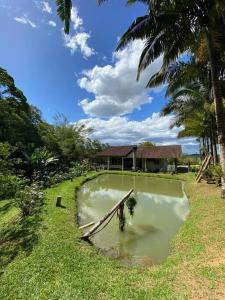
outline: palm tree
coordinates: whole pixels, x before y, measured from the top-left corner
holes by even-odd
[[[215,163],[217,163],[217,150],[216,146],[217,142],[216,137],[216,131],[214,125],[215,121],[215,115],[212,109],[212,105],[209,100],[205,98],[203,91],[196,84],[191,85],[187,86],[183,86],[170,94],[170,98],[168,102],[164,107],[162,111],[162,115],[168,115],[172,113],[174,118],[173,122],[170,127],[178,126],[184,128],[178,133],[178,138],[187,137],[191,136],[204,141],[202,143],[207,145],[207,151],[212,153]]]
[[[220,147],[220,163],[225,177],[225,113],[220,82],[221,76],[221,71],[219,67],[219,62],[221,57],[221,53],[224,54],[225,46],[225,3],[221,0],[214,0],[210,1],[204,0],[191,0],[181,1],[176,0],[164,1],[147,0],[142,2],[148,3],[148,11],[146,15],[136,19],[120,40],[118,45],[117,50],[121,49],[131,41],[137,39],[141,39],[146,40],[145,46],[141,55],[138,70],[138,79],[141,72],[157,58],[161,55],[163,56],[163,64],[160,72],[164,73],[166,69],[186,51],[192,51],[193,47],[197,47],[204,37],[207,44],[208,58],[210,64],[211,80],[214,102],[218,135],[218,139]],[[221,196],[225,198],[225,186],[223,183]],[[147,85],[151,86],[151,79]],[[224,76],[224,70],[222,70],[222,76]]]
[[[196,62],[196,58],[192,57],[189,62],[177,62],[169,66],[169,68],[163,73],[155,74],[151,79],[151,83],[153,86],[167,82],[168,83],[166,92],[166,96],[170,98],[162,111],[163,115],[167,115],[171,113],[175,114],[175,120],[173,126],[180,126],[185,124],[186,129],[187,120],[191,118],[196,118],[198,120],[198,114],[203,114],[202,118],[204,125],[207,129],[202,137],[205,141],[210,140],[209,144],[211,148],[210,150],[213,155],[215,163],[218,163],[217,150],[217,140],[215,114],[211,89],[210,74],[208,66],[204,60],[200,62]],[[194,130],[184,130],[185,134],[189,133],[192,136],[201,137],[197,134],[193,134]],[[195,124],[191,120],[187,123],[191,123],[191,128]],[[201,128],[201,125],[195,127]]]
[[[163,56],[163,63],[161,73],[164,73],[168,66],[175,61],[186,51],[192,51],[193,47],[197,47],[204,39],[207,45],[208,59],[210,64],[211,74],[211,80],[214,102],[219,145],[220,145],[220,160],[224,178],[225,174],[225,112],[220,81],[221,74],[219,64],[221,53],[224,55],[225,47],[225,4],[224,0],[182,0],[184,1],[176,0],[161,1],[149,0],[128,0],[127,3],[132,4],[136,2],[142,2],[148,5],[148,10],[146,15],[137,18],[120,40],[118,45],[117,50],[121,49],[131,41],[138,39],[146,40],[145,46],[141,55],[138,70],[138,79],[141,72],[157,58],[161,55]],[[67,0],[57,0],[58,7],[61,7],[59,16],[66,22],[65,32],[68,28],[68,18],[69,14],[66,14],[65,3],[68,2],[71,6],[71,1]],[[225,199],[225,184],[222,184],[222,189],[221,196]],[[96,0],[100,4],[106,0]],[[151,79],[147,85],[148,87],[151,83]],[[225,75],[223,70],[222,76]]]

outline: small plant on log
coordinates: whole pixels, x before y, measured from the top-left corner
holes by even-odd
[[[126,204],[128,208],[130,215],[133,216],[134,214],[134,209],[137,203],[136,199],[134,197],[130,197],[126,202]]]

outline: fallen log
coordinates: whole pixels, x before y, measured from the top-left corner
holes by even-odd
[[[122,204],[129,198],[133,191],[133,189],[131,189],[114,207],[104,216],[87,232],[80,238],[84,240],[90,239],[89,238],[104,222],[116,211],[120,208],[121,204]]]
[[[80,226],[79,229],[84,229],[89,227],[95,224],[94,222],[90,222],[90,223]]]

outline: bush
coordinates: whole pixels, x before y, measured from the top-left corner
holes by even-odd
[[[221,185],[221,179],[223,175],[222,169],[220,165],[214,165],[212,168],[212,173],[217,185],[217,186]]]
[[[219,186],[221,184],[222,170],[221,166],[219,165],[213,165],[211,166],[205,170],[203,174],[203,178],[208,182],[206,183],[215,183]]]
[[[91,170],[91,166],[88,160],[83,160],[82,162],[78,162],[74,163],[73,167],[70,170],[71,175],[73,178],[76,177],[83,175],[84,175]]]
[[[9,198],[13,197],[18,190],[22,189],[23,185],[24,187],[26,183],[26,180],[25,179],[14,175],[8,174],[4,174],[0,173],[0,199]]]
[[[206,169],[203,173],[203,179],[207,181],[207,183],[213,183],[215,182],[214,179],[212,171],[212,167],[210,167]]]
[[[40,189],[38,185],[34,184],[30,185],[32,186],[25,186],[25,188],[24,189],[17,192],[14,199],[16,207],[18,207],[20,210],[23,217],[25,217],[31,215],[35,210],[39,206],[43,203],[43,193]]]
[[[193,172],[197,173],[199,171],[200,167],[200,165],[190,165],[189,170],[189,172]]]
[[[59,183],[66,180],[71,180],[76,177],[87,174],[91,169],[91,166],[87,160],[85,160],[81,162],[77,162],[73,164],[72,168],[66,172],[66,171],[51,172],[46,175],[45,179],[45,184],[43,185],[42,181],[38,181],[41,186],[46,187],[50,187]]]
[[[47,184],[49,187],[53,185],[57,184],[65,180],[68,180],[73,178],[71,173],[67,173],[59,172],[60,173],[50,174]]]

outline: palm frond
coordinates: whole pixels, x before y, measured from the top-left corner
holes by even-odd
[[[57,13],[60,18],[64,23],[64,31],[67,35],[69,33],[70,27],[71,12],[72,6],[72,0],[56,0],[57,9]]]
[[[121,38],[118,45],[117,46],[116,51],[117,51],[125,47],[129,42],[138,39],[142,39],[143,41],[147,37],[149,32],[148,29],[150,21],[150,16],[148,15],[144,15],[146,16],[139,17],[135,20],[129,28],[124,34]]]

